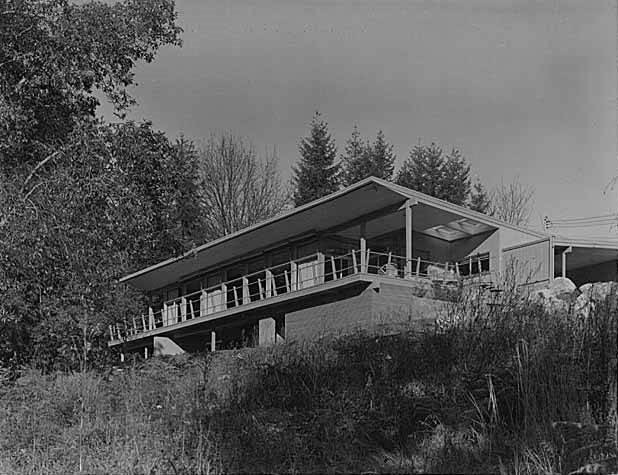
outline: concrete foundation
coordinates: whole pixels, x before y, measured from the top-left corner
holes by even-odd
[[[153,344],[153,355],[156,356],[176,355],[185,353],[184,349],[183,349],[176,343],[170,338],[166,337],[155,336]]]
[[[268,318],[259,319],[259,331],[258,342],[259,346],[266,346],[274,344],[277,340],[276,329],[276,322],[274,318]]]

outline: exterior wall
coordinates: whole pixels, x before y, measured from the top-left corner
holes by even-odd
[[[288,313],[285,318],[286,339],[313,339],[330,334],[349,333],[359,329],[371,329],[377,326],[398,327],[418,323],[419,328],[428,323],[432,323],[445,303],[412,295],[410,286],[382,283],[378,286],[370,286],[357,295],[344,299]]]
[[[530,284],[547,281],[549,280],[551,269],[550,256],[553,256],[553,251],[550,253],[550,241],[548,237],[547,239],[539,241],[533,241],[532,243],[504,249],[502,258],[503,272],[506,278],[513,278],[517,284]]]
[[[485,253],[489,253],[490,269],[492,273],[500,271],[501,267],[500,245],[501,239],[500,230],[496,230],[490,232],[455,241],[450,244],[450,252],[449,261],[459,261],[467,257]]]
[[[567,264],[567,277],[571,279],[578,287],[584,283],[610,281],[618,281],[618,264],[615,260],[571,270]]]

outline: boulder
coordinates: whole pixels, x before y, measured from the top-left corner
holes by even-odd
[[[571,297],[572,295],[577,289],[576,285],[569,279],[564,277],[557,277],[550,283],[549,289],[554,296],[558,298],[562,298]]]
[[[588,293],[582,293],[576,298],[573,309],[575,314],[587,318],[589,317],[591,311],[593,311],[595,307],[595,303],[590,299]]]
[[[582,285],[579,289],[582,294],[586,294],[590,299],[597,302],[601,302],[605,300],[612,295],[616,295],[618,289],[616,282],[598,282],[594,283],[589,283]]]

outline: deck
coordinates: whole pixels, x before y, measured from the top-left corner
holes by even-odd
[[[215,320],[228,319],[236,315],[256,311],[267,306],[276,306],[354,285],[375,282],[376,278],[385,279],[396,279],[413,283],[419,279],[428,279],[434,281],[457,282],[468,277],[487,274],[487,257],[468,258],[465,262],[445,263],[432,262],[417,258],[411,260],[388,253],[375,252],[368,249],[366,251],[354,250],[342,255],[329,255],[317,253],[276,266],[271,267],[164,302],[161,309],[154,311],[153,309],[128,321],[111,325],[109,346],[114,346],[147,338],[186,330],[191,326],[199,326]]]

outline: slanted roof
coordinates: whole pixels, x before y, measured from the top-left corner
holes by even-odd
[[[313,234],[390,207],[396,208],[411,199],[415,205],[415,231],[419,223],[423,223],[423,232],[448,241],[502,227],[510,228],[527,234],[534,238],[547,237],[543,234],[516,226],[468,209],[374,177],[370,177],[355,184],[274,217],[205,244],[183,254],[158,263],[119,279],[141,290],[154,290],[196,274],[204,269],[213,267],[240,256],[293,240],[299,236]]]
[[[587,238],[571,238],[557,235],[554,239],[554,246],[557,252],[561,252],[570,247],[572,248],[567,257],[567,269],[577,269],[582,267],[586,267],[612,261],[618,261],[618,242],[609,240],[602,240]]]

